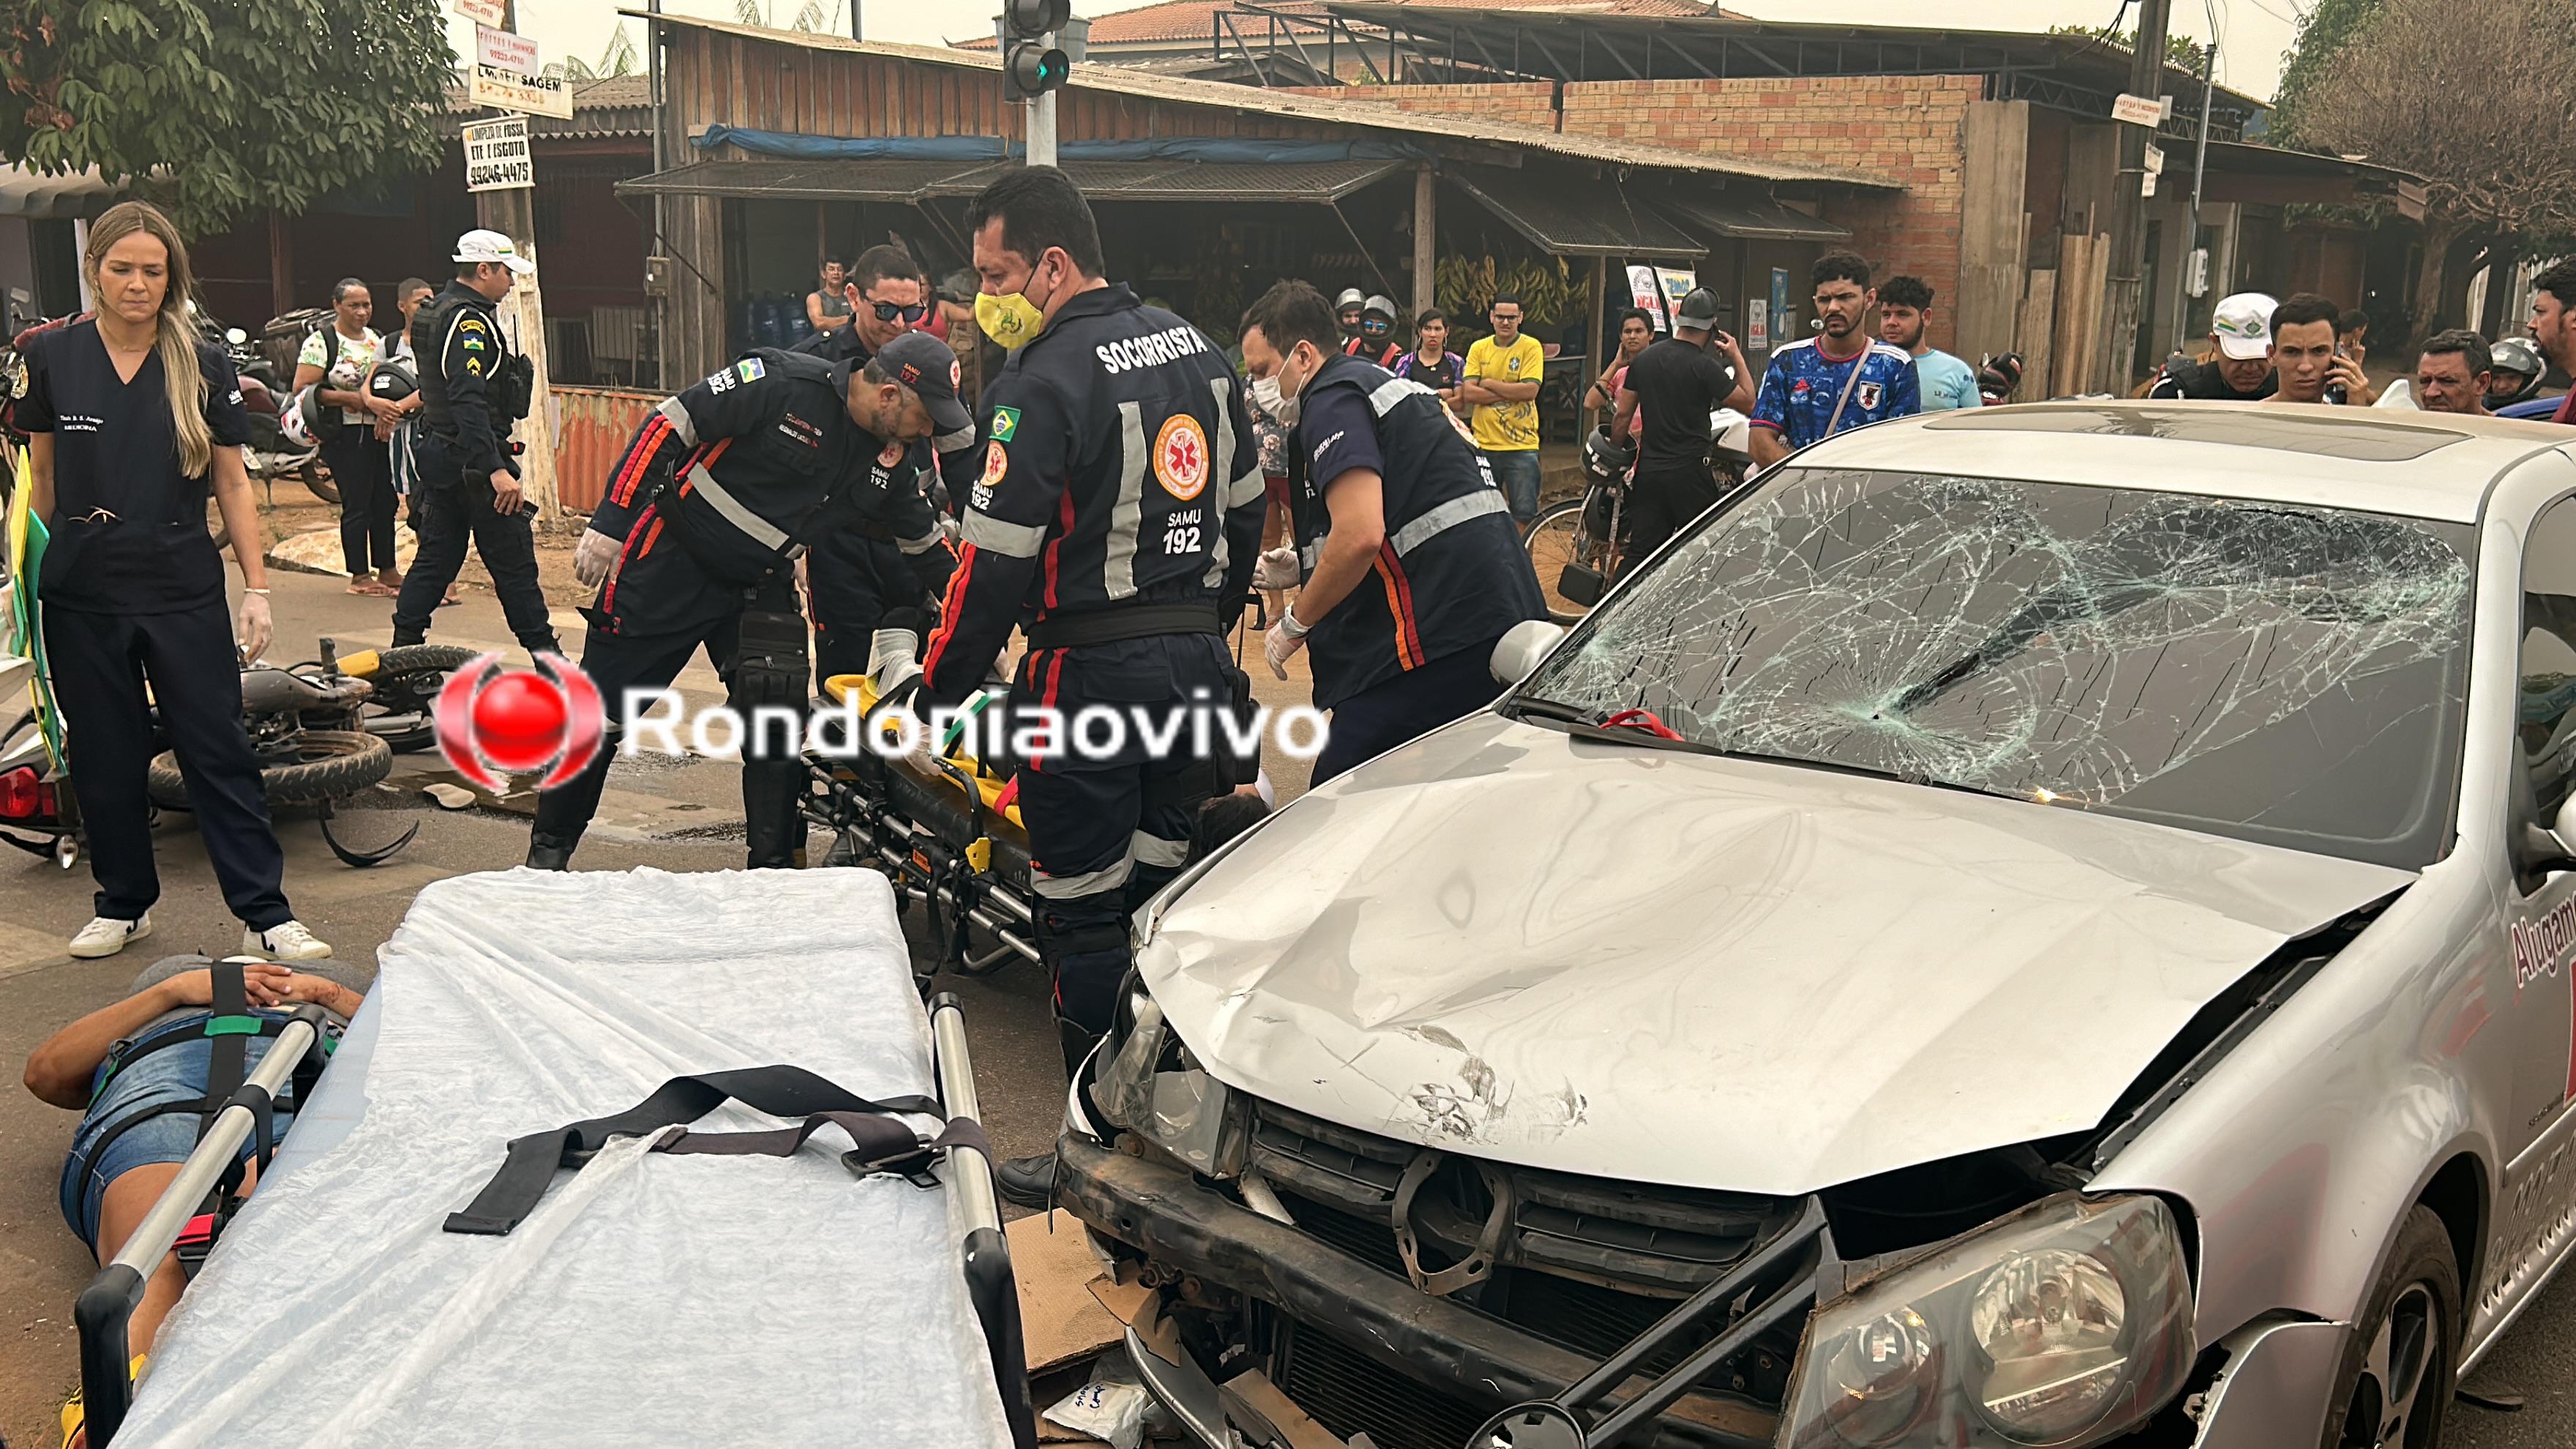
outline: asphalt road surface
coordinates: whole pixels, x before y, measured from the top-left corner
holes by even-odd
[[[18,851],[0,851],[0,1062],[13,1065],[56,1027],[121,995],[139,968],[168,953],[233,950],[239,929],[222,905],[193,828],[179,815],[164,824],[157,840],[164,892],[151,940],[119,957],[80,963],[62,955],[62,941],[90,916],[92,884],[84,867],[67,872]],[[55,1188],[75,1117],[0,1084],[0,1436],[17,1449],[53,1449],[57,1408],[78,1379],[70,1304],[95,1267],[58,1216]],[[343,812],[341,835],[355,846],[386,841],[416,822],[419,838],[384,866],[351,870],[327,852],[311,812],[280,812],[289,892],[301,916],[346,961],[371,963],[421,885],[452,874],[508,867],[525,853],[526,821],[498,810],[443,811],[430,807],[417,786],[439,768],[435,755],[406,755],[369,808]],[[576,864],[583,869],[722,870],[742,865],[738,774],[724,762],[621,762]],[[946,982],[967,1000],[987,1127],[1005,1156],[1038,1150],[1052,1138],[1064,1091],[1043,981],[1034,969],[1013,965],[989,979]],[[2562,1449],[2576,1440],[2576,1288],[2561,1284],[2520,1324],[2477,1377],[2481,1389],[2519,1392],[2529,1407],[2511,1415],[2457,1405],[2446,1442],[2458,1449]],[[311,657],[313,639],[328,632],[350,649],[385,642],[385,601],[346,596],[338,580],[275,572],[276,660]],[[507,629],[487,592],[440,613],[433,640],[509,650]],[[1255,662],[1256,685],[1273,705],[1302,701],[1305,679],[1276,685]],[[702,661],[679,681],[695,701],[713,702],[721,689]],[[1269,770],[1286,795],[1303,789],[1303,766],[1273,757]],[[577,654],[579,617],[562,610],[557,621]]]

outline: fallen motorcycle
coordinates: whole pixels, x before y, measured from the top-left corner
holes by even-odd
[[[417,691],[417,679],[429,671],[428,660],[404,659],[392,677],[401,681],[396,710],[374,714],[385,734],[369,730],[369,706],[376,694],[376,683],[343,669],[333,640],[323,639],[320,659],[283,667],[255,663],[241,670],[244,719],[260,769],[264,796],[271,805],[317,806],[325,842],[343,862],[357,868],[379,864],[409,844],[418,834],[417,822],[386,846],[360,851],[344,845],[333,832],[334,805],[372,788],[391,774],[395,747],[388,735],[414,742],[425,728],[426,707]],[[188,785],[175,752],[164,751],[147,768],[147,794],[154,804],[167,809],[188,809]],[[373,672],[386,672],[385,657],[402,651],[368,652],[351,658]]]
[[[78,861],[83,843],[77,809],[66,778],[56,766],[33,708],[21,711],[5,731],[0,731],[0,842],[52,859],[66,869]],[[32,678],[35,666],[30,659],[0,655],[0,699],[13,698]]]

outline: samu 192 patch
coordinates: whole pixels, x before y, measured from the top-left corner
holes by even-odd
[[[991,441],[998,443],[1006,443],[1013,440],[1020,420],[1019,409],[1007,406],[996,406],[990,428]]]

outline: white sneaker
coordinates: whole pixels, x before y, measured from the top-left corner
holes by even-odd
[[[72,938],[66,949],[72,958],[91,959],[110,956],[121,951],[128,943],[149,936],[152,929],[148,912],[133,921],[102,916],[95,917]]]
[[[300,921],[290,919],[263,932],[245,927],[241,948],[244,953],[280,961],[303,961],[329,958],[331,951],[329,944],[316,938]]]

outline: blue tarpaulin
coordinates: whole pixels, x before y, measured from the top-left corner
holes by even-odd
[[[1428,153],[1410,142],[1381,140],[1290,142],[1262,139],[1198,137],[1172,137],[1157,139],[1065,142],[1058,147],[1060,161],[1131,162],[1147,161],[1304,164],[1357,160],[1427,160]],[[1002,160],[1020,154],[1023,148],[989,136],[841,138],[738,128],[718,123],[692,139],[701,150],[730,144],[752,153],[803,159],[893,159],[983,161]]]

